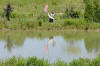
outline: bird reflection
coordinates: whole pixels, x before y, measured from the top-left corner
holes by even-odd
[[[8,34],[7,39],[7,44],[5,45],[5,49],[6,47],[8,51],[11,52],[12,48],[13,48],[13,44]]]
[[[55,47],[55,43],[54,38],[52,35],[50,38],[49,36],[49,39],[46,46],[45,47],[46,53],[49,57],[49,48],[50,44],[53,48]]]

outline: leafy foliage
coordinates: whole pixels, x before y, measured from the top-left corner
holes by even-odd
[[[100,0],[84,0],[85,6],[85,16],[84,16],[86,20],[94,22],[100,22]]]

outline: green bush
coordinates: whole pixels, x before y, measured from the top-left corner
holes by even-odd
[[[79,18],[80,17],[80,13],[79,12],[74,9],[76,8],[71,7],[70,8],[66,8],[64,15],[64,18]]]
[[[85,14],[84,15],[86,16],[84,16],[86,20],[90,21],[94,22],[92,21],[96,22],[100,22],[100,0],[84,0],[85,6]]]

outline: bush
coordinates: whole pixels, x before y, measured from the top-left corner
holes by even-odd
[[[65,12],[64,17],[71,18],[79,18],[80,15],[78,11],[74,11],[76,10],[72,7],[68,8],[66,8]]]
[[[85,6],[85,14],[84,15],[86,16],[84,16],[86,20],[90,21],[94,22],[92,21],[96,22],[100,22],[100,0],[84,0]]]

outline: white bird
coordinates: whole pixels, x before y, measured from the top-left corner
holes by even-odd
[[[48,14],[49,18],[54,19],[56,19],[54,17],[55,13],[50,15],[48,12]]]

